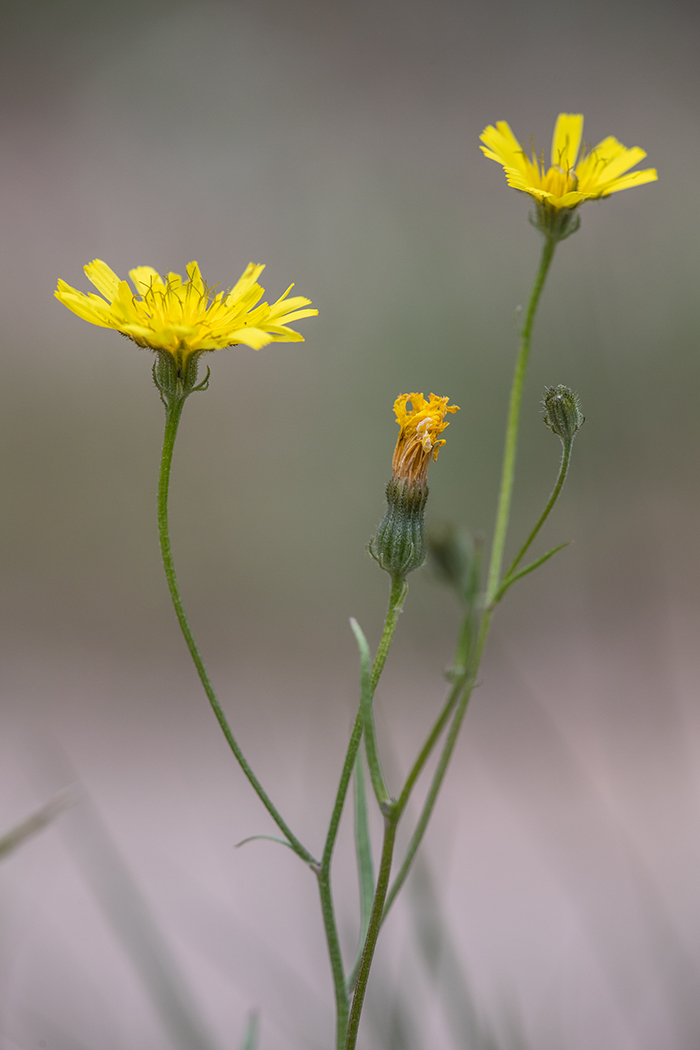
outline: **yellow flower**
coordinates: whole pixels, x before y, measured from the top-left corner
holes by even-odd
[[[581,149],[583,115],[562,113],[557,118],[553,137],[550,168],[545,170],[544,153],[538,159],[533,148],[531,161],[505,121],[486,128],[480,137],[484,144],[480,147],[486,156],[503,165],[508,185],[534,196],[540,203],[558,209],[573,209],[584,200],[601,198],[629,187],[657,180],[657,171],[653,169],[630,172],[631,168],[645,157],[646,153],[638,147],[628,149],[613,137],[607,137],[591,150]]]
[[[450,423],[444,417],[459,410],[459,406],[454,405],[448,406],[449,397],[439,397],[431,393],[427,401],[421,392],[400,395],[395,401],[394,410],[400,429],[392,463],[394,481],[404,481],[411,485],[425,483],[430,459],[437,459],[439,448],[447,442],[439,436]]]
[[[241,342],[257,350],[273,341],[303,341],[303,336],[286,326],[291,322],[318,314],[316,309],[304,309],[311,301],[302,297],[286,298],[293,285],[271,306],[266,302],[258,304],[265,291],[256,281],[265,266],[250,263],[236,285],[229,292],[216,292],[203,282],[197,261],[187,265],[187,280],[183,282],[180,274],[170,273],[164,279],[151,267],[141,266],[129,271],[136,293],[101,260],[95,260],[84,267],[85,274],[102,295],[84,294],[59,279],[55,295],[66,307],[90,323],[117,330],[140,346],[171,353],[180,360],[186,360],[190,354],[221,349]]]

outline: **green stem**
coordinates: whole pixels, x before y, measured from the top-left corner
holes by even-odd
[[[557,481],[548,501],[539,519],[516,557],[504,576],[502,581],[505,585],[513,574],[544,524],[558,498],[567,475],[568,471],[573,443],[573,437],[562,441],[562,457]],[[499,600],[503,592],[502,586],[495,600]]]
[[[406,855],[387,897],[384,915],[386,915],[406,879],[430,819],[456,743],[473,689],[490,628],[494,604],[498,600],[501,583],[501,570],[510,513],[515,470],[520,408],[529,355],[534,318],[557,241],[551,237],[545,237],[540,263],[533,285],[521,337],[511,388],[500,490],[489,569],[484,612],[471,659],[466,659],[467,654],[461,653],[467,633],[463,624],[455,667],[464,669],[460,672],[441,714],[410,772],[399,799],[397,808],[402,812],[415,783],[450,713],[454,709],[454,714],[446,740],[417,824],[409,844]],[[560,479],[546,510],[515,564],[516,566],[544,521],[559,494],[565,475],[560,472]]]
[[[350,1013],[344,1050],[354,1050],[356,1044],[362,1010],[370,971],[377,942],[382,923],[384,908],[391,870],[399,815],[392,810],[385,814],[385,827],[382,851],[373,906],[359,968]]]
[[[511,391],[499,498],[486,593],[486,607],[490,606],[495,600],[500,584],[500,576],[510,512],[515,470],[519,417],[525,376],[529,357],[532,328],[539,300],[557,242],[552,237],[545,237],[540,264],[533,285],[526,316],[521,335],[520,347],[515,369]]]
[[[368,680],[363,683],[361,705],[361,712],[363,720],[363,729],[368,766],[377,801],[382,811],[390,796],[380,763],[373,710],[373,700],[376,687],[384,667],[398,619],[403,607],[408,588],[405,578],[393,575],[390,595],[383,633]]]
[[[349,1000],[340,947],[333,901],[331,879],[331,863],[348,788],[363,733],[363,718],[361,709],[356,716],[345,758],[325,843],[321,862],[317,869],[325,933],[329,952],[336,1004],[336,1045],[339,1050],[344,1048],[348,1022]],[[407,590],[405,581],[392,579],[392,587],[382,637],[369,675],[370,685],[370,704],[385,663]]]
[[[158,529],[164,569],[172,601],[180,627],[204,689],[218,722],[231,749],[246,776],[272,818],[288,840],[290,846],[299,857],[312,867],[317,867],[318,862],[293,833],[279,813],[252,770],[235,739],[215,693],[187,620],[177,582],[170,544],[168,518],[168,495],[173,452],[185,396],[166,403],[166,420],[158,488]]]
[[[430,819],[455,746],[472,692],[488,634],[493,611],[489,608],[483,615],[476,644],[472,666],[462,674],[455,685],[441,716],[446,715],[452,710],[451,703],[455,704],[454,715],[444,746],[418,821],[407,850],[405,857],[388,894],[384,913],[385,917],[405,881]],[[399,806],[405,805],[415,779],[411,783],[407,782],[399,800]],[[416,764],[422,759],[423,751]]]
[[[392,581],[387,613],[381,640],[373,663],[371,679],[371,690],[373,695],[384,667],[398,619],[402,611],[408,588],[405,578],[392,576]]]
[[[336,1007],[336,1050],[343,1050],[348,1021],[349,1007],[349,1000],[334,907],[329,863],[326,867],[322,866],[317,873],[323,921],[330,961]]]

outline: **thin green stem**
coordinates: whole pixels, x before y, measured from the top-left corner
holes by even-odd
[[[351,617],[351,626],[357,641],[361,662],[360,701],[360,713],[362,722],[368,766],[372,784],[380,810],[386,801],[390,797],[381,766],[378,751],[372,706],[373,698],[371,660],[369,646],[362,630],[357,622]]]
[[[331,965],[336,1005],[336,1045],[339,1050],[344,1048],[348,1022],[349,1000],[335,916],[331,880],[331,863],[348,788],[363,733],[363,711],[359,711],[355,720],[344,762],[328,829],[321,862],[316,870],[318,879],[324,924]],[[408,587],[403,580],[392,579],[390,597],[381,640],[369,676],[370,704],[383,669]]]
[[[510,398],[500,491],[486,593],[486,606],[490,606],[494,601],[500,585],[500,577],[509,519],[515,471],[519,418],[524,382],[529,356],[532,329],[538,303],[557,242],[552,237],[545,237],[540,264],[533,285],[525,320],[521,334],[520,347],[514,374]]]
[[[192,633],[184,609],[177,582],[169,536],[168,513],[168,496],[173,452],[185,396],[166,404],[166,420],[158,488],[158,528],[164,569],[172,601],[180,627],[201,682],[218,722],[231,749],[246,776],[272,818],[288,840],[291,847],[300,858],[313,867],[317,867],[318,862],[293,833],[276,808],[257,778],[242,752],[233,734],[215,693]]]
[[[475,680],[488,635],[493,609],[487,609],[482,618],[473,659],[470,667],[460,678],[453,688],[450,700],[457,690],[457,697],[455,701],[454,714],[446,740],[417,824],[411,839],[404,859],[388,894],[384,911],[385,917],[405,881],[430,819],[455,746],[473,689]],[[406,793],[405,804],[408,800],[408,794],[413,785],[407,782],[398,802],[400,806]],[[449,713],[447,703],[442,713]]]
[[[356,1044],[362,1010],[370,971],[377,942],[382,923],[384,908],[391,870],[399,815],[391,811],[385,815],[385,825],[383,845],[373,905],[366,938],[358,971],[348,1024],[347,1034],[344,1050],[354,1050]]]
[[[532,330],[537,307],[557,241],[547,236],[533,286],[523,329],[511,389],[501,482],[485,600],[485,606],[475,644],[471,653],[471,623],[465,619],[459,636],[453,688],[407,778],[398,801],[385,803],[385,836],[372,914],[359,968],[350,1014],[345,1050],[354,1050],[369,972],[380,928],[392,903],[405,881],[430,819],[457,741],[474,685],[489,632],[496,597],[498,593],[513,490],[520,409],[529,354]],[[452,719],[444,746],[405,858],[390,890],[389,883],[397,826],[416,781],[451,715]]]
[[[557,500],[567,476],[573,443],[573,437],[562,441],[562,457],[557,480],[549,499],[539,519],[511,565],[504,575],[502,583],[506,583],[513,574],[547,519]],[[496,601],[501,597],[503,592],[501,587]]]
[[[398,620],[403,608],[408,586],[404,577],[392,576],[390,595],[383,633],[374,661],[371,672],[363,684],[361,706],[366,753],[371,778],[378,804],[381,809],[390,797],[383,773],[379,756],[373,710],[373,700],[377,685],[385,664]]]
[[[392,577],[390,596],[382,637],[372,666],[371,683],[372,696],[373,695],[384,667],[394,634],[398,619],[402,611],[408,589],[408,585],[405,579],[400,577]]]
[[[408,802],[412,791],[442,732],[452,713],[461,693],[464,683],[465,674],[463,672],[455,682],[442,709],[422,747],[407,777],[397,802],[397,808],[402,816]]]
[[[349,1009],[349,1000],[335,913],[331,883],[330,864],[324,868],[323,864],[317,874],[323,921],[330,961],[336,1007],[336,1050],[343,1050],[347,1028]]]
[[[344,1046],[349,1010],[349,1000],[334,908],[331,880],[331,867],[332,857],[347,792],[362,736],[362,719],[358,711],[353,727],[342,771],[325,843],[321,863],[317,872],[325,934],[329,953],[336,1005],[336,1049],[341,1050]]]
[[[445,743],[418,821],[401,866],[388,893],[384,913],[385,917],[405,881],[430,819],[454,749],[474,686],[489,631],[495,603],[501,595],[501,570],[508,526],[514,481],[520,410],[535,315],[557,242],[554,238],[546,237],[538,270],[533,285],[523,328],[511,388],[501,482],[485,600],[485,606],[472,656],[465,652],[465,640],[469,635],[467,621],[463,624],[455,665],[456,669],[462,668],[443,709],[406,780],[397,805],[399,812],[403,811],[415,783],[452,711],[454,715]],[[565,479],[570,453],[570,446],[562,461],[559,478],[544,512],[505,578],[517,567],[555,503]]]

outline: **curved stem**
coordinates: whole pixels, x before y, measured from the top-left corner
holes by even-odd
[[[557,481],[548,501],[539,519],[511,565],[504,575],[502,583],[507,583],[521,561],[548,517],[559,495],[567,475],[568,471],[573,443],[573,437],[562,441],[562,457]],[[499,600],[503,592],[502,586],[495,600]]]
[[[213,688],[186,617],[177,582],[169,537],[168,510],[169,484],[174,446],[185,397],[180,397],[166,405],[166,420],[158,488],[158,529],[164,569],[172,601],[181,630],[203,687],[219,724],[232,751],[246,776],[272,818],[288,840],[290,846],[300,858],[313,867],[317,866],[317,861],[293,833],[276,808],[260,783],[243,754],[233,734]]]
[[[521,335],[521,341],[511,389],[500,491],[486,593],[486,607],[493,603],[499,588],[500,576],[509,518],[515,470],[519,418],[525,375],[529,357],[532,328],[539,300],[557,242],[551,237],[546,236],[539,267],[532,289],[527,312]]]

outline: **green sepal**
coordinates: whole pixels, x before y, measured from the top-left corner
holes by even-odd
[[[407,574],[423,565],[427,558],[424,511],[428,496],[428,485],[392,479],[386,488],[387,511],[368,550],[382,568],[394,578],[405,579]]]
[[[208,367],[205,379],[198,383],[199,359],[203,351],[196,351],[188,353],[163,351],[157,350],[153,371],[153,379],[166,409],[171,409],[179,402],[184,400],[193,392],[207,390],[211,371]]]
[[[557,208],[545,201],[537,200],[536,211],[530,214],[529,222],[547,238],[555,243],[562,241],[576,232],[580,226],[580,217],[577,208]]]
[[[543,398],[544,418],[545,425],[564,442],[572,441],[578,431],[585,421],[585,417],[581,413],[577,396],[569,387],[560,384],[555,387],[547,387]]]

